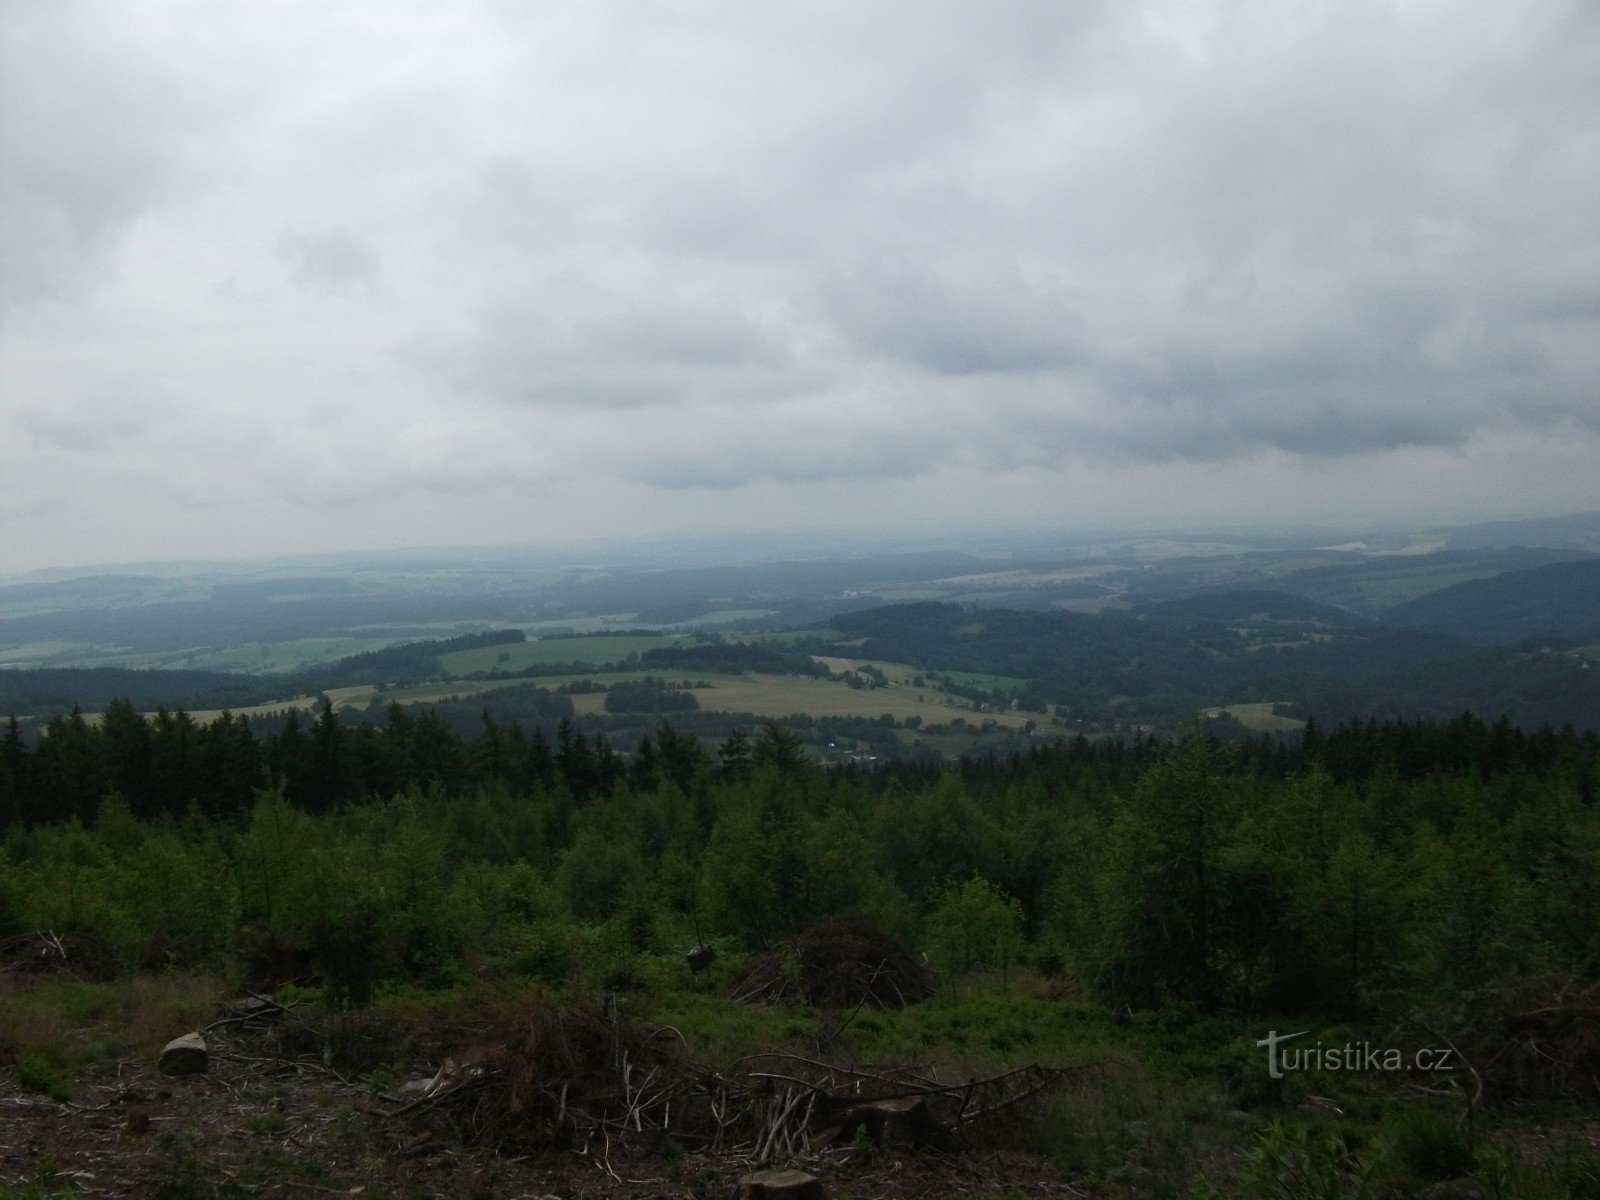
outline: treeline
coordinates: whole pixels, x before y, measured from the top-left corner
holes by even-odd
[[[574,718],[570,698],[532,687],[507,690],[495,712],[479,706],[468,721],[465,702],[425,709],[389,704],[379,720],[370,711],[337,713],[326,699],[313,719],[294,709],[252,722],[227,713],[202,725],[182,710],[144,714],[128,698],[112,702],[96,722],[78,712],[54,718],[31,739],[11,717],[0,740],[0,828],[75,820],[92,823],[104,797],[118,796],[136,817],[180,816],[192,810],[211,818],[247,812],[262,787],[280,787],[290,804],[314,813],[417,791],[467,792],[497,785],[517,796],[560,788],[577,803],[610,794],[622,780],[641,790],[656,786],[660,761],[677,763],[671,777],[687,791],[700,773],[735,770],[747,761],[756,718],[694,712],[694,693],[649,679],[612,686],[606,708],[634,722],[669,713],[677,723],[618,727],[626,752],[615,749],[601,718],[589,718],[589,735]],[[1596,735],[1564,730],[1521,731],[1503,718],[1491,726],[1468,714],[1447,723],[1352,721],[1325,732],[1313,719],[1298,744],[1279,739],[1245,739],[1230,752],[1253,773],[1283,780],[1315,763],[1338,782],[1361,782],[1383,774],[1408,783],[1441,775],[1561,772],[1589,805],[1600,788]],[[1147,740],[1090,742],[1082,738],[963,761],[956,769],[973,782],[1018,771],[1048,775],[1059,763],[1146,761],[1161,743]],[[841,737],[873,746],[894,736],[892,723],[866,718],[833,718],[794,729],[766,725],[761,746],[779,746],[798,762],[810,759],[803,747]],[[873,778],[909,783],[951,769],[939,755],[883,762]],[[704,747],[726,737],[715,757]]]
[[[155,670],[105,667],[101,668],[0,668],[0,712],[20,714],[64,712],[76,706],[97,710],[118,697],[151,708],[159,704],[197,709],[246,706],[271,699],[273,693],[281,694],[283,683],[267,684],[257,676],[197,670]]]
[[[826,678],[829,673],[827,666],[817,662],[805,651],[779,645],[719,641],[647,650],[640,658],[641,667],[659,669],[677,669],[732,674],[750,672],[770,674],[793,674]]]
[[[394,685],[418,683],[438,678],[442,672],[438,660],[441,655],[458,651],[505,645],[523,644],[527,639],[524,631],[517,629],[503,629],[463,635],[447,639],[436,639],[404,643],[339,659],[325,667],[302,672],[291,677],[293,684],[304,691],[314,692],[340,686],[378,682]]]
[[[98,747],[98,800],[78,811],[13,813],[0,870],[0,930],[42,927],[100,937],[128,961],[245,960],[266,944],[301,956],[321,981],[354,1003],[387,979],[448,986],[482,970],[622,987],[680,966],[683,946],[704,935],[731,951],[757,949],[783,933],[844,910],[864,910],[952,978],[1026,957],[1043,970],[1068,972],[1116,1006],[1183,1005],[1206,1011],[1396,1015],[1529,976],[1600,978],[1600,810],[1595,795],[1600,739],[1568,730],[1530,734],[1464,717],[1444,725],[1354,725],[1318,732],[1300,748],[1260,742],[1227,750],[1197,735],[1174,743],[1075,740],[951,768],[820,769],[784,729],[732,734],[714,751],[664,725],[626,761],[596,740],[491,726],[465,741],[428,716],[395,711],[385,728],[346,730],[326,712],[310,727],[256,744],[242,724],[183,732],[180,717],[143,718],[125,706],[111,731],[66,722],[29,751],[13,733],[5,739],[4,794],[40,780],[57,736]],[[242,804],[203,820],[205,778],[174,776],[171,738],[232,745],[241,774],[264,785]]]
[[[13,717],[0,738],[0,828],[78,821],[93,824],[104,801],[115,796],[136,818],[179,817],[192,811],[209,818],[230,818],[249,811],[262,787],[277,787],[292,806],[313,813],[413,792],[464,793],[495,786],[517,795],[560,790],[577,804],[612,792],[624,778],[641,787],[653,786],[662,763],[673,777],[686,777],[681,765],[709,763],[697,740],[665,725],[641,739],[627,762],[614,751],[603,732],[588,737],[563,715],[548,735],[541,724],[501,723],[482,712],[477,733],[464,737],[436,712],[389,705],[384,723],[346,724],[326,701],[312,721],[293,709],[272,721],[273,730],[258,737],[249,721],[226,714],[202,726],[182,710],[146,716],[127,700],[118,700],[93,724],[78,712],[51,720],[31,746]],[[743,734],[738,734],[727,751],[740,759]]]

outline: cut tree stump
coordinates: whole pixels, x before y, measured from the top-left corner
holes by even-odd
[[[822,1181],[809,1173],[795,1170],[767,1170],[747,1174],[739,1179],[737,1200],[825,1200],[825,1190]]]
[[[850,1104],[835,1115],[822,1117],[823,1131],[811,1140],[814,1147],[853,1142],[861,1130],[865,1130],[872,1143],[882,1149],[905,1149],[916,1150],[926,1147],[950,1150],[955,1149],[955,1137],[952,1131],[934,1115],[921,1096],[882,1099]],[[825,1104],[818,1108],[832,1107]]]
[[[165,1046],[158,1062],[158,1069],[165,1074],[179,1076],[202,1074],[208,1070],[208,1049],[204,1038],[196,1031],[173,1040]]]

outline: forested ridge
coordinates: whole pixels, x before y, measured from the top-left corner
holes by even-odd
[[[1154,604],[1132,612],[1085,613],[1022,611],[921,602],[839,614],[827,623],[842,635],[829,652],[908,663],[924,668],[1001,674],[1027,682],[1021,697],[1030,708],[1061,704],[1087,714],[1122,712],[1164,718],[1199,706],[1286,699],[1301,713],[1339,721],[1357,717],[1446,719],[1464,710],[1534,729],[1545,723],[1600,730],[1600,674],[1575,657],[1538,644],[1520,649],[1476,646],[1439,632],[1391,628],[1280,592],[1234,592]]]

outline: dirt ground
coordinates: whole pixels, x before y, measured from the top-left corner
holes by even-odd
[[[311,1059],[273,1059],[254,1054],[249,1043],[212,1037],[210,1069],[202,1075],[174,1079],[158,1072],[154,1063],[129,1061],[91,1069],[76,1082],[70,1103],[21,1090],[14,1071],[0,1071],[0,1193],[161,1200],[195,1197],[348,1195],[383,1197],[714,1197],[725,1200],[752,1165],[732,1157],[662,1151],[643,1153],[605,1145],[523,1154],[453,1143],[399,1117],[367,1081],[344,1076]],[[805,1166],[824,1179],[831,1197],[1082,1196],[1061,1184],[1049,1164],[1017,1154],[953,1154],[840,1148]]]

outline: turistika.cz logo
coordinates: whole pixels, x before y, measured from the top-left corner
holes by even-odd
[[[1270,1078],[1280,1079],[1290,1072],[1326,1071],[1383,1072],[1447,1072],[1455,1069],[1455,1050],[1447,1048],[1425,1048],[1408,1052],[1399,1048],[1379,1046],[1366,1042],[1351,1042],[1330,1047],[1319,1043],[1285,1046],[1288,1041],[1305,1036],[1310,1030],[1282,1035],[1274,1030],[1255,1044],[1267,1049]]]

